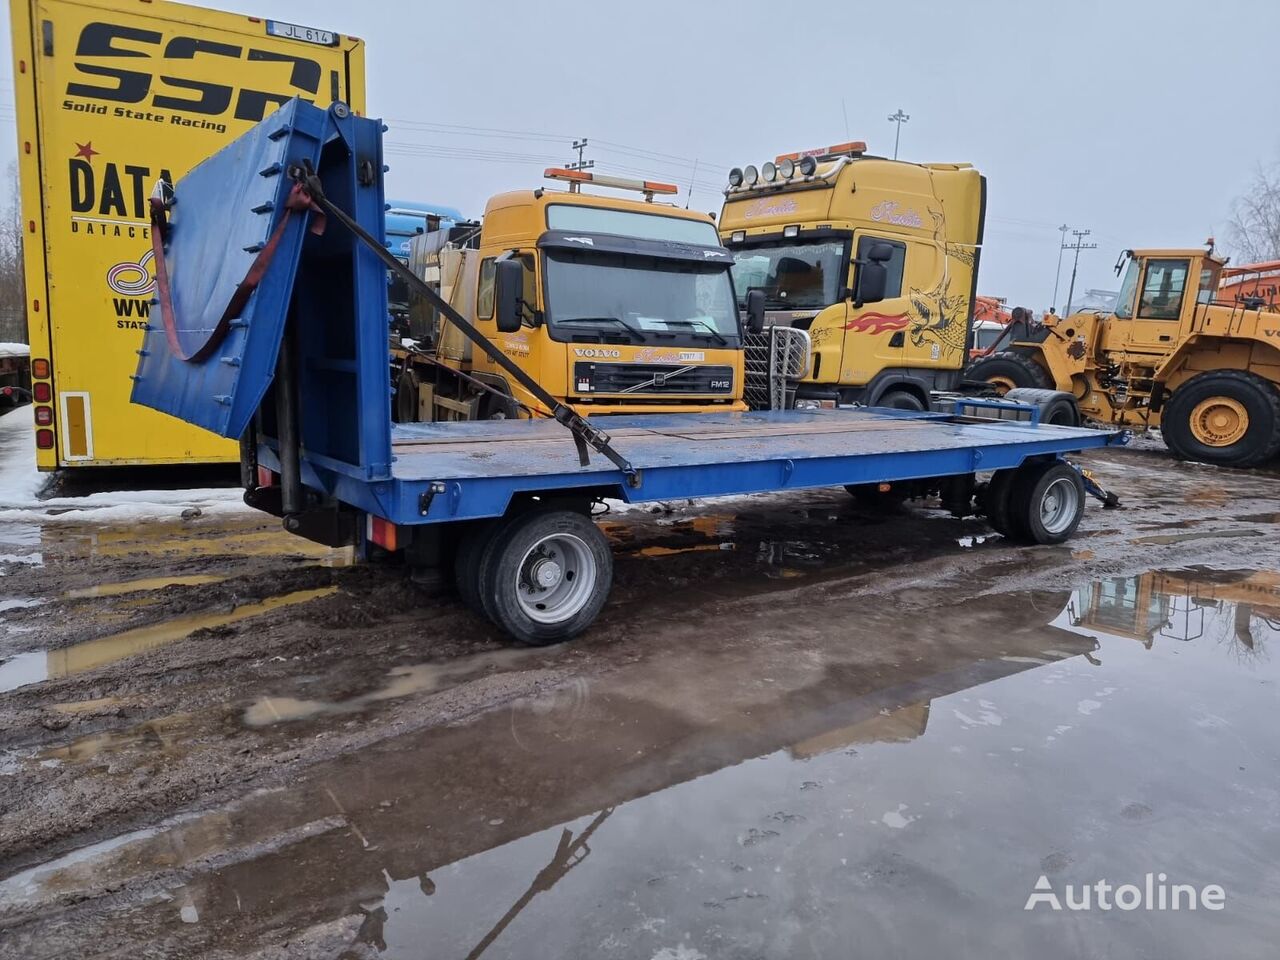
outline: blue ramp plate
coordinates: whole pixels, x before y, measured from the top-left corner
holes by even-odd
[[[170,242],[166,257],[173,303],[173,322],[183,355],[192,357],[206,347],[235,292],[283,216],[292,184],[285,173],[288,166],[306,160],[316,163],[330,126],[327,112],[295,99],[191,171],[175,185],[176,202],[170,211]],[[172,353],[166,336],[161,306],[152,308],[132,392],[131,400],[230,438],[241,437],[272,379],[308,215],[296,213],[289,217],[265,276],[228,331],[201,361],[186,361]]]

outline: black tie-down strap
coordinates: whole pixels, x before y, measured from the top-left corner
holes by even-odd
[[[605,456],[623,473],[629,486],[638,487],[641,481],[640,473],[612,447],[610,436],[593,425],[570,406],[557,400],[467,320],[424,281],[416,275],[358,223],[325,197],[320,179],[307,163],[289,168],[289,176],[305,190],[313,204],[346,228],[372,251],[387,267],[413,290],[425,298],[455,326],[529,393],[552,412],[552,416],[570,431],[576,446],[580,463],[584,467],[589,465],[589,449],[593,449]]]

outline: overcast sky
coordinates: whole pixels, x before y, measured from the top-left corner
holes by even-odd
[[[367,40],[369,113],[387,118],[390,196],[452,205],[478,217],[489,193],[539,184],[544,166],[571,159],[570,140],[587,136],[597,171],[677,181],[695,209],[718,210],[727,168],[769,159],[779,152],[865,138],[872,153],[892,153],[894,127],[886,118],[901,106],[912,118],[902,129],[902,159],[973,162],[988,178],[989,207],[979,291],[1042,309],[1052,301],[1061,225],[1090,230],[1098,248],[1081,255],[1078,288],[1118,286],[1110,268],[1123,246],[1197,246],[1212,232],[1222,241],[1232,198],[1246,189],[1257,166],[1280,158],[1280,86],[1269,50],[1280,30],[1280,3],[1270,0],[1108,2],[1011,0],[851,2],[677,2],[540,4],[499,0],[450,4],[405,0],[212,0],[207,5],[354,34]],[[5,161],[15,154],[10,63],[0,89],[7,134],[0,146]],[[1070,256],[1064,259],[1059,305],[1066,301]]]

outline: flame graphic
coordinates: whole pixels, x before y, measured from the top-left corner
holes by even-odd
[[[905,312],[897,315],[889,315],[873,312],[867,312],[846,322],[844,329],[861,333],[877,334],[888,331],[894,331],[904,329],[909,323],[909,317]]]

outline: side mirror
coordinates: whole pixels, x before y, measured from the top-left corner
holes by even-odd
[[[520,303],[522,297],[524,281],[524,267],[518,259],[508,259],[495,261],[494,293],[495,299],[495,318],[498,331],[504,333],[512,333],[520,330],[522,322],[522,313]]]
[[[889,244],[876,243],[872,245],[865,261],[859,263],[855,296],[856,305],[880,302],[885,298],[888,272],[885,264],[892,258],[893,250]]]
[[[762,333],[764,325],[765,309],[765,291],[758,289],[748,290],[746,298],[747,332],[754,335]]]

